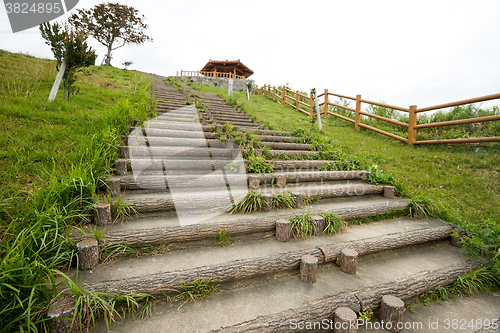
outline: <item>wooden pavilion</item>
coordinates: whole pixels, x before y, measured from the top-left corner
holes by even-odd
[[[246,66],[239,60],[233,61],[227,61],[229,60],[221,61],[211,60],[204,66],[200,72],[201,75],[213,77],[221,77],[230,78],[245,79],[255,73]]]

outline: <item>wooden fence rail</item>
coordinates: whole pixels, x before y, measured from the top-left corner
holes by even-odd
[[[185,71],[181,70],[180,72],[180,76],[202,76],[211,77],[228,78],[243,79],[247,79],[243,76],[237,75],[238,74],[220,72],[216,72],[198,71]]]
[[[431,140],[416,141],[417,128],[427,128],[474,123],[496,121],[500,120],[500,115],[482,117],[417,125],[417,113],[425,112],[468,104],[487,101],[496,99],[500,99],[500,93],[491,95],[449,103],[418,109],[415,104],[407,108],[362,99],[360,95],[353,97],[332,93],[325,89],[324,93],[318,95],[318,98],[323,97],[323,102],[318,105],[323,108],[323,116],[328,117],[331,115],[347,121],[353,123],[356,130],[361,128],[365,128],[373,131],[412,145],[448,143],[467,143],[490,142],[500,142],[500,137],[485,137]],[[314,104],[313,97],[309,97],[299,93],[299,91],[293,92],[291,96],[287,93],[292,91],[283,86],[283,91],[265,84],[261,89],[255,87],[258,94],[267,96],[284,105],[289,105],[309,115],[314,116]],[[409,113],[408,123],[361,111],[362,103],[373,105]],[[361,115],[404,127],[408,129],[408,139],[392,133],[387,132],[368,125],[361,122]],[[329,96],[333,96],[351,100],[356,102],[356,107],[352,108],[335,103],[329,101]],[[354,120],[348,117],[330,111],[330,106],[337,107],[354,113]],[[310,108],[307,111],[300,107],[302,105]],[[295,103],[288,102],[288,99],[295,100]],[[309,99],[309,105],[302,100]],[[281,96],[280,101],[276,100],[276,96]]]

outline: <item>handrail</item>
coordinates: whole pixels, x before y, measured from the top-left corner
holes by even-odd
[[[474,103],[487,101],[500,98],[500,93],[496,94],[494,94],[481,97],[464,100],[461,101],[448,103],[429,107],[418,109],[417,108],[417,113],[434,110],[450,107],[457,106],[465,104],[470,104]]]
[[[470,138],[416,141],[416,129],[475,123],[494,121],[500,121],[500,115],[489,116],[417,125],[417,113],[466,104],[486,101],[496,99],[500,99],[500,93],[476,98],[418,109],[414,104],[408,108],[401,107],[388,104],[375,102],[364,99],[359,94],[355,98],[339,94],[332,93],[325,89],[325,93],[318,94],[316,98],[323,97],[323,101],[317,105],[325,110],[320,112],[326,117],[331,115],[347,121],[353,123],[356,129],[365,128],[412,145],[423,144],[448,143],[492,142],[500,142],[500,137]],[[266,95],[271,96],[271,91],[274,100],[281,104],[289,105],[302,112],[314,116],[314,106],[313,97],[306,96],[298,91],[293,91],[284,87],[282,91],[267,85],[257,91],[256,93]],[[386,108],[410,113],[409,114],[408,123],[395,120],[372,113],[361,111],[361,107],[362,103],[379,106]],[[369,117],[408,129],[408,139],[376,128],[368,125],[361,122],[362,116]],[[352,108],[329,101],[328,96],[334,96],[356,101],[356,109]],[[353,112],[355,115],[355,120],[330,111],[330,106],[336,107]],[[310,106],[301,99],[310,100]],[[301,107],[307,107],[311,110],[309,113]],[[280,97],[277,93],[281,93]]]

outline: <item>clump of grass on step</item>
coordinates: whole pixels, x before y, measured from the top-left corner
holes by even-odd
[[[441,286],[429,291],[418,297],[418,300],[428,307],[428,302],[439,302],[462,295],[467,295],[481,292],[481,291],[498,288],[500,284],[500,278],[489,266],[482,266],[478,270],[465,273],[450,284],[445,286]]]
[[[173,291],[177,293],[173,300],[180,300],[184,302],[179,308],[186,303],[190,301],[196,302],[198,300],[204,299],[212,293],[217,292],[219,284],[219,280],[209,278],[208,280],[202,280],[201,277],[192,282],[192,284],[188,284],[184,281],[180,281],[180,286],[178,290],[174,289],[168,289],[168,291]]]
[[[309,238],[313,235],[315,230],[315,226],[314,222],[311,217],[309,211],[303,210],[300,215],[295,215],[288,220],[291,222],[291,237],[293,238],[304,239]]]
[[[345,229],[347,225],[345,221],[339,216],[334,213],[330,213],[326,212],[320,214],[325,220],[324,234],[331,233],[336,233]]]
[[[68,290],[74,301],[75,310],[72,320],[72,326],[82,331],[88,330],[93,327],[96,321],[100,318],[104,318],[107,327],[109,330],[109,324],[127,313],[138,312],[143,317],[151,314],[152,304],[154,297],[144,293],[126,293],[122,294],[120,291],[116,292],[100,292],[83,289],[82,285],[70,282]],[[68,277],[66,281],[70,281]],[[68,300],[68,307],[70,305]]]
[[[322,199],[318,197],[316,197],[314,198],[308,195],[303,195],[303,202],[305,205],[309,205],[310,204],[319,202]]]
[[[280,192],[273,195],[272,200],[273,208],[277,209],[286,208],[291,208],[295,207],[296,203],[295,199],[291,196],[291,192],[289,191],[285,191],[287,192]]]
[[[396,182],[392,174],[385,174],[382,170],[378,169],[378,165],[374,165],[369,168],[370,175],[367,180],[371,183],[373,184],[380,185],[395,185]]]
[[[247,213],[255,211],[260,211],[264,205],[261,197],[261,193],[255,190],[252,190],[248,192],[234,203],[226,211],[231,214],[235,212],[240,212]]]
[[[112,198],[110,193],[101,198],[102,202],[111,204],[111,210],[114,223],[115,222],[121,222],[131,217],[131,212],[136,213],[135,209],[127,204],[124,200],[123,195],[115,199]]]
[[[225,228],[219,230],[216,237],[212,238],[211,239],[215,246],[219,246],[223,247],[232,245],[233,243],[234,245],[234,241],[231,240],[227,234],[227,232]]]
[[[249,155],[248,160],[247,172],[252,173],[272,173],[275,167],[274,164],[268,161],[263,157],[250,156]]]

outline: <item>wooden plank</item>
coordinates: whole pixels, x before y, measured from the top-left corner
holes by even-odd
[[[335,103],[331,103],[330,101],[329,105],[330,105],[344,109],[349,111],[356,112],[356,110],[342,105]]]
[[[373,101],[363,100],[362,98],[361,102],[365,103],[379,106],[387,108],[401,111],[405,112],[409,112],[409,109],[404,108],[387,104],[374,102]]]
[[[433,123],[416,125],[415,128],[424,128],[435,127],[446,126],[463,124],[480,122],[495,121],[500,120],[500,115],[495,115],[497,116],[490,116],[473,118],[458,120]]]
[[[350,122],[355,123],[355,120],[349,118],[335,113],[329,111],[328,114],[335,116],[342,119]]]
[[[500,142],[500,137],[482,137],[480,138],[471,138],[451,139],[435,140],[415,141],[414,143],[415,145],[426,144],[452,144],[469,143],[490,142]]]
[[[333,93],[328,93],[331,95],[332,95],[342,98],[353,100],[355,101],[356,99],[352,97],[347,96]]]
[[[359,113],[363,115],[365,115],[374,118],[391,123],[397,125],[402,126],[408,128],[409,126],[410,125],[399,121],[377,115],[361,111]]]
[[[489,100],[498,99],[500,98],[500,93],[496,93],[498,94],[489,95],[481,97],[464,100],[460,101],[443,104],[419,109],[416,111],[417,113],[434,110],[450,107],[459,106],[459,105],[468,104],[487,101]]]
[[[393,138],[406,143],[408,142],[408,139],[404,138],[388,132],[372,127],[361,123],[360,122],[359,126],[376,132]],[[350,121],[354,122],[353,120]]]

